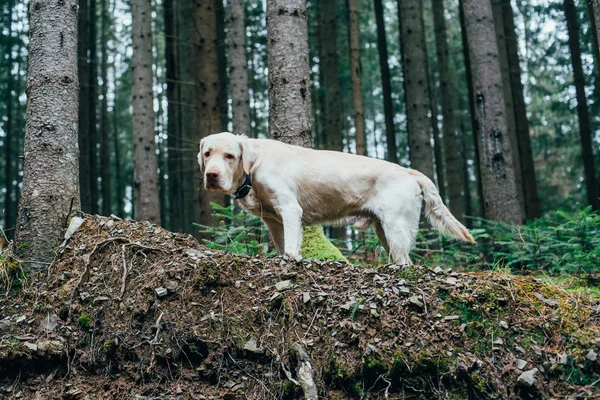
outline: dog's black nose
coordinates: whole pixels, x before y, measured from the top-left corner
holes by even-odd
[[[207,172],[206,175],[206,179],[212,181],[218,180],[219,176],[219,174],[215,172]]]

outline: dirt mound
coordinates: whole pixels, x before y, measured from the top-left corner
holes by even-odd
[[[433,270],[419,266],[407,269],[392,265],[376,269],[331,262],[254,258],[210,251],[189,236],[176,234],[146,223],[87,216],[81,226],[63,247],[59,247],[48,275],[32,277],[3,294],[0,300],[0,397],[94,399],[214,398],[233,399],[302,398],[300,367],[308,365],[302,356],[306,350],[320,397],[327,398],[530,398],[598,395],[600,339],[600,324],[597,304],[531,278],[516,277],[500,273],[455,273],[438,267]]]

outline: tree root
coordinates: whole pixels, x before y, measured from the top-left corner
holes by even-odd
[[[318,392],[315,380],[315,374],[309,357],[302,345],[298,343],[294,343],[290,349],[292,355],[296,358],[297,362],[296,370],[297,380],[303,391],[305,400],[318,400]],[[296,380],[291,380],[295,383],[296,383]]]

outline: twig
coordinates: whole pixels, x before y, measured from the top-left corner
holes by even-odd
[[[127,245],[122,245],[122,252],[121,257],[122,255],[123,270],[122,283],[121,287],[121,291],[119,299],[120,300],[122,301],[124,296],[126,285],[126,283],[128,272],[127,264],[125,256],[125,246]]]
[[[162,310],[157,320],[155,325],[157,329],[154,339],[149,343],[152,345],[154,345],[158,343],[158,338],[160,331],[160,323],[162,319],[163,315],[163,314]]]

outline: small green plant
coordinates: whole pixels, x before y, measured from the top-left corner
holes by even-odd
[[[208,237],[203,239],[204,244],[209,248],[227,251],[238,254],[244,254],[252,256],[262,255],[269,256],[274,255],[274,252],[268,252],[268,231],[260,219],[244,211],[238,211],[233,205],[227,206],[222,206],[212,202],[211,204],[213,210],[212,215],[215,221],[220,221],[214,226],[210,226],[195,224],[194,225],[199,228],[199,233]]]
[[[90,315],[84,313],[79,316],[78,321],[79,326],[83,329],[89,329],[91,325],[92,320]]]
[[[354,321],[355,321],[357,313],[358,313],[359,309],[359,308],[366,300],[365,296],[364,298],[363,296],[355,305],[351,313],[351,320]]]

